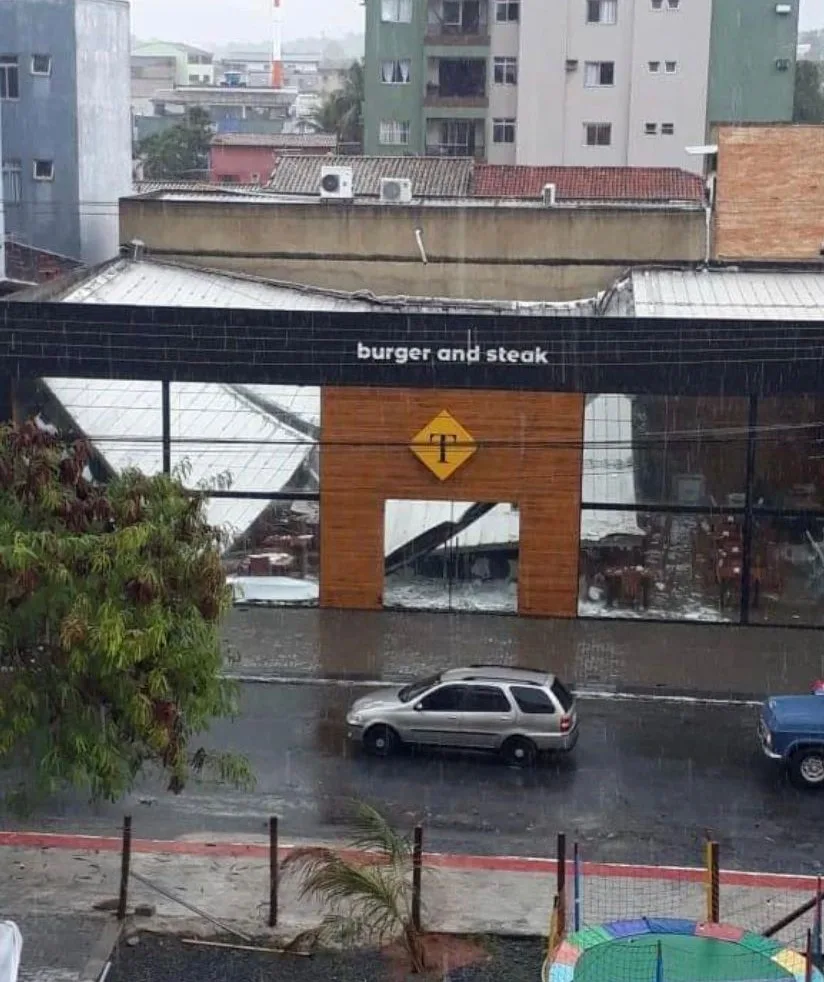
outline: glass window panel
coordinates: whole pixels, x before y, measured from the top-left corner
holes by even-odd
[[[752,550],[752,583],[749,613],[750,622],[780,625],[798,625],[821,626],[824,622],[824,514],[820,517],[783,516],[775,517],[759,516],[755,519]]]
[[[262,492],[315,492],[319,487],[318,446],[320,419],[320,391],[315,387],[173,383],[171,387],[171,414],[172,468],[178,470],[187,486],[198,488]]]
[[[754,504],[775,508],[798,509],[824,509],[824,397],[783,398],[777,399],[766,399],[759,401],[754,486]]]
[[[207,499],[207,519],[224,533],[223,565],[237,605],[300,606],[317,604],[319,595],[319,525],[320,507],[318,502],[299,499],[271,501],[254,498],[211,498]]]
[[[605,394],[587,396],[585,412],[582,500],[585,504],[671,504],[713,507],[743,507],[746,487],[746,442],[748,404],[746,399],[717,397],[707,398]]]
[[[158,474],[162,469],[162,434],[161,383],[148,381],[58,378],[42,379],[41,391],[42,405],[41,416],[64,433],[71,428],[91,442],[104,472],[118,474],[129,468],[135,468],[148,475]]]
[[[578,615],[630,619],[665,619],[715,622],[740,620],[741,540],[741,516],[719,515],[699,515],[584,509],[581,518],[581,552]]]
[[[517,507],[508,503],[482,503],[427,500],[388,499],[384,504],[384,553],[385,557],[384,606],[393,608],[509,612],[517,611],[518,556],[519,552],[519,513]]]

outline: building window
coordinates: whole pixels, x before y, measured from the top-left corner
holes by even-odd
[[[496,0],[496,10],[495,14],[497,23],[515,23],[519,22],[520,5],[520,0]]]
[[[667,0],[668,4],[668,8],[671,10],[675,10],[679,8],[680,4],[680,0]]]
[[[584,124],[584,141],[587,146],[611,146],[611,124],[590,122]]]
[[[665,72],[668,74],[675,74],[677,71],[677,61],[665,61]]]
[[[587,87],[614,86],[614,62],[585,62],[584,85]]]
[[[617,21],[617,0],[587,0],[586,23],[615,24]]]
[[[54,161],[46,159],[36,159],[33,163],[33,176],[35,181],[54,181]]]
[[[493,120],[493,143],[500,144],[512,144],[515,142],[516,122],[515,118],[497,118]]]
[[[663,0],[651,0],[651,8],[654,10],[663,10]]]
[[[0,55],[0,99],[6,100],[19,99],[19,73],[18,60],[17,56],[11,55]]]
[[[653,122],[646,122],[644,128],[645,135],[651,136],[657,134],[657,124]]]
[[[2,187],[3,201],[7,204],[19,203],[22,199],[22,163],[18,160],[9,160],[2,163]]]
[[[410,136],[410,121],[384,120],[380,124],[379,141],[382,145],[399,146],[403,146],[408,145]]]
[[[50,76],[52,72],[52,59],[50,55],[46,54],[33,54],[31,60],[31,74],[41,76]]]
[[[517,85],[517,58],[511,57],[495,57],[493,65],[494,75],[494,83],[501,85]]]
[[[383,22],[400,23],[411,23],[412,19],[412,0],[381,0],[381,18]]]
[[[410,80],[411,62],[408,58],[403,60],[386,60],[381,62],[381,74],[382,82],[386,84],[408,84]]]
[[[664,135],[670,136],[674,135],[674,123],[669,122],[661,123],[661,134]]]
[[[197,84],[199,81],[199,76],[195,74],[190,74],[188,78],[189,78],[189,83],[192,84]]]

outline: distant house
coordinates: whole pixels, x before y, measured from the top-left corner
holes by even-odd
[[[300,134],[222,133],[212,139],[210,154],[210,181],[218,183],[260,184],[268,182],[280,158],[289,154],[314,155],[327,155],[336,153],[337,139],[334,134]]]

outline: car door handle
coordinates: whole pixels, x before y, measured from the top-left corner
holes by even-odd
[[[460,719],[459,718],[457,714],[453,715],[448,715],[447,718],[450,722],[456,722]]]

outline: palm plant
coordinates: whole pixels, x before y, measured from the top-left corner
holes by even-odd
[[[312,120],[321,132],[336,133],[340,144],[361,144],[363,129],[364,69],[362,61],[356,61],[351,65],[346,74],[343,86],[340,90],[330,93],[324,100]]]
[[[358,803],[353,820],[354,832],[348,846],[358,854],[351,860],[331,849],[315,847],[293,850],[284,861],[283,868],[297,873],[301,877],[300,897],[321,902],[328,910],[319,927],[305,933],[315,941],[351,945],[362,943],[381,943],[398,938],[405,947],[413,973],[425,972],[426,964],[422,934],[412,919],[412,846],[408,837],[396,832],[382,815],[369,805]]]

